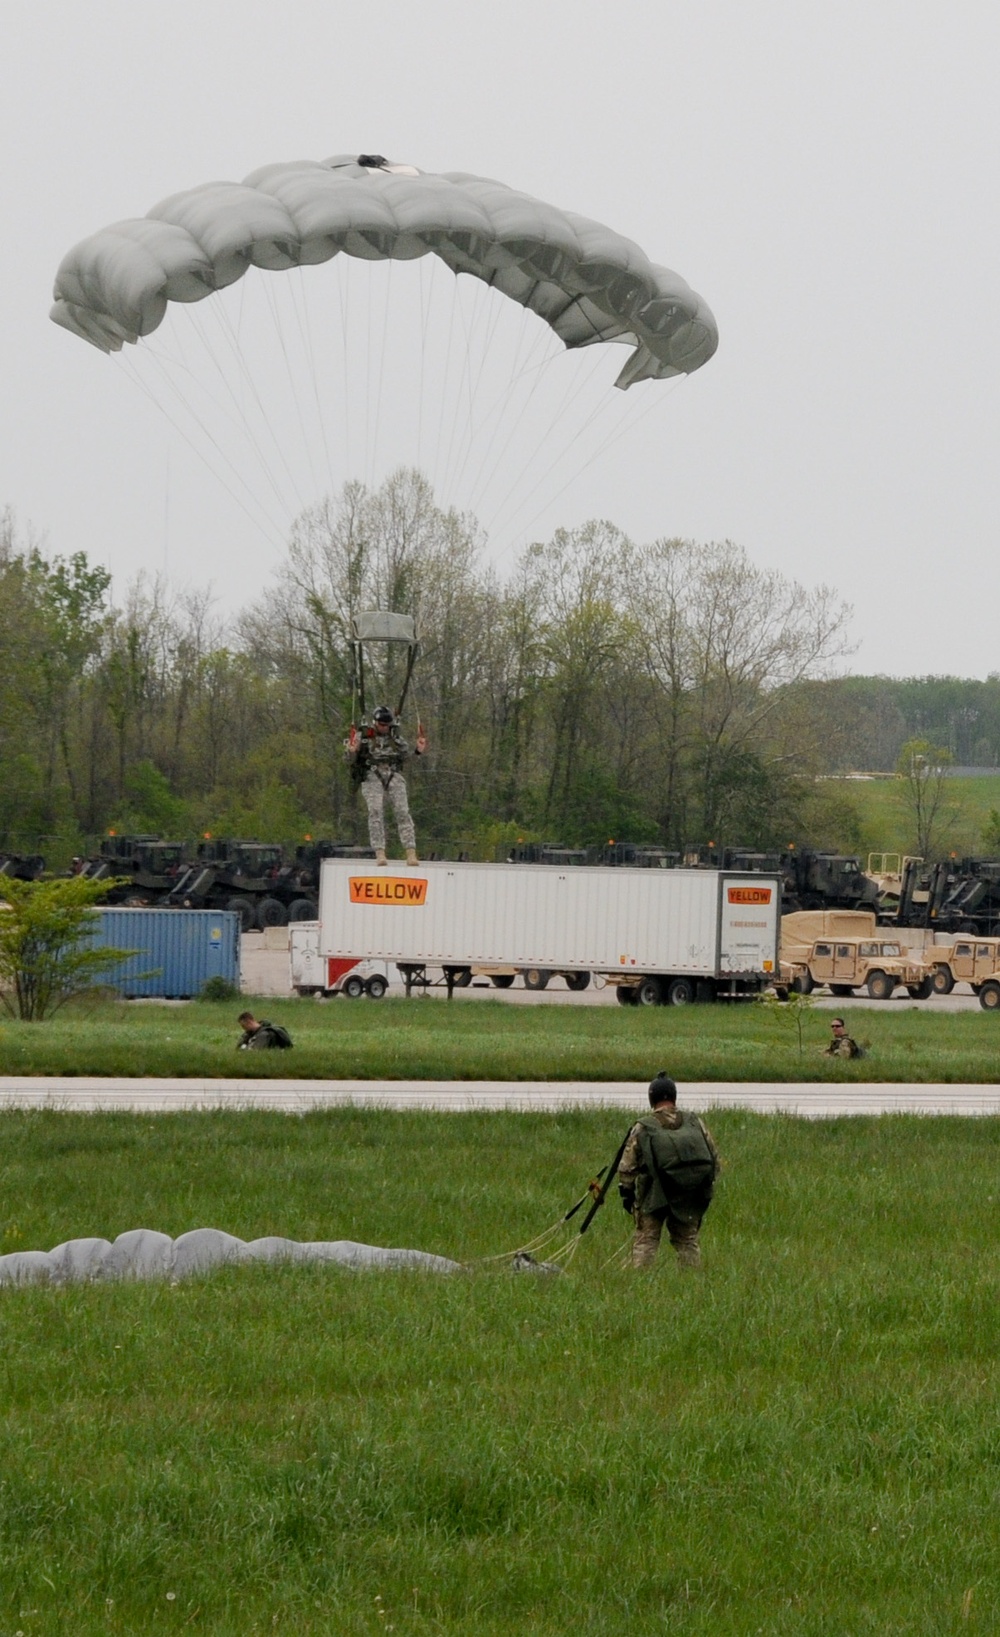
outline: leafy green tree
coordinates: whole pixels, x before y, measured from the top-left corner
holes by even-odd
[[[122,961],[131,952],[95,948],[91,945],[95,905],[116,882],[112,880],[94,882],[80,876],[27,882],[3,876],[0,888],[7,907],[0,915],[0,1002],[9,1015],[36,1022],[52,1014],[65,1002]]]
[[[897,763],[901,804],[912,827],[917,855],[929,860],[942,845],[949,826],[954,822],[955,812],[953,805],[947,801],[947,771],[953,759],[948,750],[924,738],[915,738],[907,741],[901,749]]]

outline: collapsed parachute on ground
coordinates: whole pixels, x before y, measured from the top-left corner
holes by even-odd
[[[276,1235],[248,1242],[217,1229],[194,1229],[175,1239],[153,1230],[137,1229],[120,1234],[113,1243],[97,1236],[66,1241],[49,1252],[21,1251],[0,1256],[0,1286],[25,1283],[123,1279],[180,1278],[209,1271],[216,1267],[249,1263],[332,1263],[354,1271],[371,1268],[410,1269],[447,1273],[462,1271],[458,1263],[435,1254],[408,1249],[388,1249],[347,1241],[325,1242],[297,1242]]]
[[[265,166],[238,183],[213,182],[167,198],[143,217],[115,223],[79,243],[65,257],[56,276],[53,320],[108,353],[151,334],[163,320],[169,301],[196,302],[233,283],[252,266],[274,271],[324,262],[341,253],[368,260],[411,260],[432,252],[455,273],[468,273],[540,316],[569,349],[613,341],[635,346],[615,385],[624,389],[636,382],[691,373],[710,359],[719,344],[715,320],[704,302],[676,273],[651,262],[637,245],[601,224],[536,200],[501,183],[459,172],[432,174],[372,154]]]

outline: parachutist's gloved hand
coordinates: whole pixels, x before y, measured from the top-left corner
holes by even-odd
[[[635,1199],[635,1190],[633,1186],[620,1183],[618,1190],[623,1209],[630,1215],[634,1213]]]

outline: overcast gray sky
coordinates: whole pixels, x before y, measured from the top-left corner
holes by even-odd
[[[271,495],[272,532],[252,526],[208,429],[192,432],[144,359],[110,360],[47,320],[53,275],[65,251],[86,234],[198,182],[241,177],[268,162],[374,150],[425,169],[478,172],[607,223],[687,279],[715,311],[721,338],[718,355],[689,380],[614,393],[609,383],[626,355],[615,347],[602,380],[597,350],[545,365],[549,398],[535,423],[514,392],[506,406],[523,442],[480,429],[501,469],[491,494],[494,556],[503,564],[524,539],[599,514],[640,539],[669,535],[740,541],[760,564],[838,587],[855,606],[856,670],[977,675],[1000,669],[998,511],[997,161],[1000,12],[985,0],[830,0],[823,5],[795,0],[515,0],[490,8],[447,0],[351,0],[146,0],[0,0],[0,209],[8,229],[0,326],[0,495],[61,554],[82,548],[124,582],[143,565],[183,583],[212,581],[230,606],[253,596],[276,562],[290,513],[323,487],[323,474],[296,469],[286,506]],[[348,360],[319,359],[297,399],[264,350],[262,395],[293,466],[309,440],[302,405],[324,396],[331,473],[358,475],[376,479],[398,457],[423,459],[446,502],[467,503],[484,452],[460,460],[462,404],[473,372],[455,376],[457,445],[438,401],[418,403],[417,375],[393,339],[417,306],[440,306],[424,344],[440,355],[447,323],[458,324],[477,371],[501,368],[508,384],[523,330],[464,293],[457,319],[398,270],[359,295],[368,265],[308,271],[350,281],[351,319],[367,344]],[[155,339],[195,373],[215,369],[212,339],[201,363],[178,325],[213,301],[171,312]],[[246,482],[258,481],[259,445],[243,451]],[[377,375],[364,406],[349,375]],[[319,315],[328,287],[310,284],[311,313]],[[524,436],[561,458],[551,471]],[[248,307],[241,337],[259,321]]]

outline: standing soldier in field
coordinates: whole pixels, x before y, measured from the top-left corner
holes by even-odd
[[[681,1266],[696,1267],[700,1264],[699,1229],[710,1202],[720,1166],[719,1154],[707,1128],[696,1114],[676,1109],[677,1087],[662,1069],[648,1087],[651,1112],[636,1123],[628,1137],[619,1168],[619,1191],[623,1206],[636,1222],[630,1265],[640,1269],[654,1262],[665,1225]]]
[[[371,728],[356,729],[353,723],[346,744],[346,754],[354,778],[361,788],[367,808],[370,844],[375,851],[377,866],[386,866],[385,804],[387,800],[393,807],[401,843],[405,849],[407,865],[418,865],[414,824],[409,811],[406,784],[402,769],[411,752],[390,709],[383,704],[374,711]],[[428,746],[420,724],[413,753],[421,756]]]

